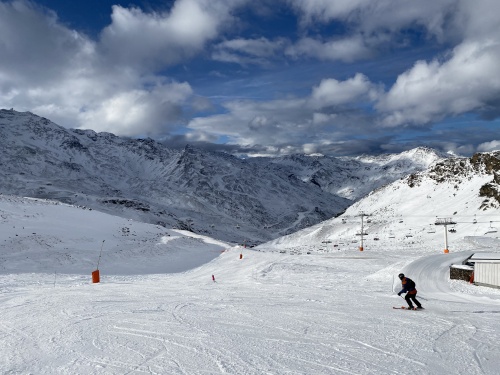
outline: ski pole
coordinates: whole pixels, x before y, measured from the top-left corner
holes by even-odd
[[[102,253],[103,245],[105,241],[104,239],[102,242],[102,243],[99,256],[98,260],[97,267],[96,269],[98,270],[99,265]]]

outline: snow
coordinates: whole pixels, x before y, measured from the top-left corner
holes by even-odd
[[[479,261],[500,261],[500,253],[498,252],[496,253],[481,253],[475,254],[471,257],[470,261],[472,262]]]
[[[283,247],[273,244],[247,249],[183,231],[175,231],[58,203],[0,196],[0,299],[2,307],[0,373],[11,374],[497,374],[500,367],[499,338],[500,290],[449,279],[449,266],[483,251],[493,252],[498,241],[480,237],[453,239],[452,246],[466,249],[445,254],[425,238],[412,244],[401,238],[390,240],[383,236],[360,253],[356,244],[339,249],[319,241],[295,246],[282,239]],[[426,309],[422,311],[392,310],[406,303],[394,293],[399,291],[399,271],[416,280],[419,299]],[[91,284],[91,273],[96,267],[101,245],[103,249],[100,263],[101,283]],[[316,237],[326,235],[316,227]]]
[[[458,264],[460,265],[453,265],[450,267],[457,269],[469,270],[473,270],[474,268],[475,267],[463,264]]]

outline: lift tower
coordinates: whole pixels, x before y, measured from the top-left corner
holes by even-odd
[[[453,225],[458,224],[451,218],[437,218],[435,224],[436,225],[440,225],[444,226],[444,230],[445,246],[444,253],[449,253],[448,247],[447,228],[448,225]]]
[[[362,212],[356,216],[360,216],[361,218],[361,229],[360,233],[356,234],[361,236],[359,251],[363,251],[364,249],[364,236],[368,234],[364,231],[364,217],[367,216],[371,216]]]

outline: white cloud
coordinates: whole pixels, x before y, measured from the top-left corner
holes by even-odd
[[[351,105],[370,96],[375,98],[377,94],[374,85],[362,74],[358,73],[354,77],[344,81],[340,81],[333,79],[325,79],[317,86],[313,88],[310,100],[310,105],[314,108],[322,108],[330,106],[342,105],[351,103]]]
[[[487,152],[500,150],[500,140],[494,140],[490,142],[481,143],[483,144],[478,145],[477,150],[480,152]]]
[[[457,3],[468,0],[442,0],[438,1],[432,0],[422,0],[418,1],[408,0],[400,0],[396,2],[392,0],[339,0],[335,1],[327,0],[287,0],[299,13],[303,24],[305,28],[317,22],[326,23],[337,20],[348,22],[352,29],[359,31],[368,36],[375,32],[383,30],[396,32],[413,24],[423,25],[429,33],[439,38],[443,37],[443,31],[451,13],[456,11]]]
[[[61,125],[75,128],[84,127],[112,132],[118,135],[164,134],[184,121],[183,115],[186,108],[208,109],[211,104],[199,97],[194,97],[190,84],[176,82],[157,75],[153,69],[159,69],[189,57],[203,49],[206,42],[216,37],[220,29],[231,25],[231,11],[245,1],[215,0],[177,0],[168,14],[145,13],[136,8],[128,9],[118,6],[113,6],[112,23],[102,32],[100,41],[93,41],[86,36],[59,23],[56,13],[24,0],[17,0],[9,3],[0,2],[0,101],[3,106],[20,110],[29,110],[46,117]]]
[[[281,145],[286,144],[296,148],[296,152],[303,152],[302,144],[307,143],[308,149],[312,150],[314,145],[324,145],[325,140],[342,138],[349,134],[363,134],[366,130],[365,123],[357,107],[359,99],[370,101],[376,99],[371,95],[379,95],[374,85],[362,74],[357,74],[352,78],[342,81],[331,79],[322,80],[319,85],[312,88],[310,95],[306,97],[272,100],[263,102],[248,100],[229,101],[224,104],[227,113],[192,119],[187,126],[195,133],[211,134],[216,137],[229,136],[229,143],[248,145]]]
[[[338,60],[346,62],[350,62],[368,57],[372,55],[371,49],[365,45],[365,41],[360,35],[355,35],[340,39],[327,41],[323,41],[307,37],[302,38],[295,44],[286,49],[286,54],[294,58],[299,58],[303,56],[316,58],[322,60]]]
[[[323,22],[327,22],[333,19],[348,17],[354,10],[368,6],[373,1],[369,0],[338,0],[334,1],[328,0],[310,0],[306,1],[298,0],[287,0],[290,4],[300,11],[303,18],[303,22],[308,23],[317,20]]]
[[[182,113],[181,105],[192,95],[191,87],[187,83],[180,84],[174,83],[159,86],[151,90],[137,90],[123,91],[104,99],[101,103],[95,103],[91,110],[79,113],[77,117],[80,121],[80,128],[91,128],[96,131],[105,131],[126,136],[143,135],[153,136],[161,134],[165,131],[157,122],[163,118],[172,121],[180,120]]]
[[[0,2],[0,88],[3,92],[10,88],[17,88],[24,85],[43,85],[62,76],[67,76],[84,69],[86,65],[94,63],[95,56],[94,52],[95,44],[83,35],[68,29],[59,24],[55,13],[45,10],[25,1],[15,1],[9,3]]]
[[[216,48],[224,50],[229,50],[254,56],[263,57],[269,57],[274,55],[283,49],[283,46],[288,42],[284,39],[270,40],[264,37],[254,39],[245,39],[241,38],[230,40],[225,41],[217,45]]]
[[[417,62],[412,69],[400,75],[396,82],[384,98],[380,100],[377,107],[382,113],[386,113],[384,124],[388,126],[395,126],[407,124],[424,124],[441,119],[448,115],[456,115],[474,111],[489,111],[488,102],[498,100],[500,93],[500,78],[498,66],[500,59],[500,41],[494,40],[464,42],[455,48],[450,58],[444,62],[434,60],[428,63],[424,61]]]
[[[243,65],[257,65],[266,66],[270,65],[272,61],[281,58],[283,55],[283,51],[286,45],[290,42],[283,38],[279,38],[272,40],[263,37],[255,39],[248,39],[240,38],[224,41],[215,46],[212,54],[212,58],[217,61],[228,62]]]
[[[313,115],[312,120],[313,124],[320,124],[329,123],[333,121],[337,116],[336,114],[327,114],[319,112],[314,112]]]
[[[137,68],[155,69],[179,62],[191,57],[202,50],[207,42],[215,38],[222,28],[230,26],[232,20],[231,11],[243,2],[240,1],[177,0],[169,13],[145,13],[137,8],[124,8],[117,5],[113,6],[112,23],[104,29],[101,35],[101,46],[104,54],[114,62],[125,65],[131,65]]]

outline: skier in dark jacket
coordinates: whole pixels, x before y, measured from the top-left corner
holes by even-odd
[[[412,301],[416,304],[417,308],[418,309],[422,309],[422,305],[421,304],[416,298],[417,291],[415,287],[415,283],[411,279],[406,277],[402,272],[398,276],[402,283],[402,287],[403,289],[397,294],[400,296],[404,293],[406,293],[405,299],[408,304],[410,310],[414,308]]]

